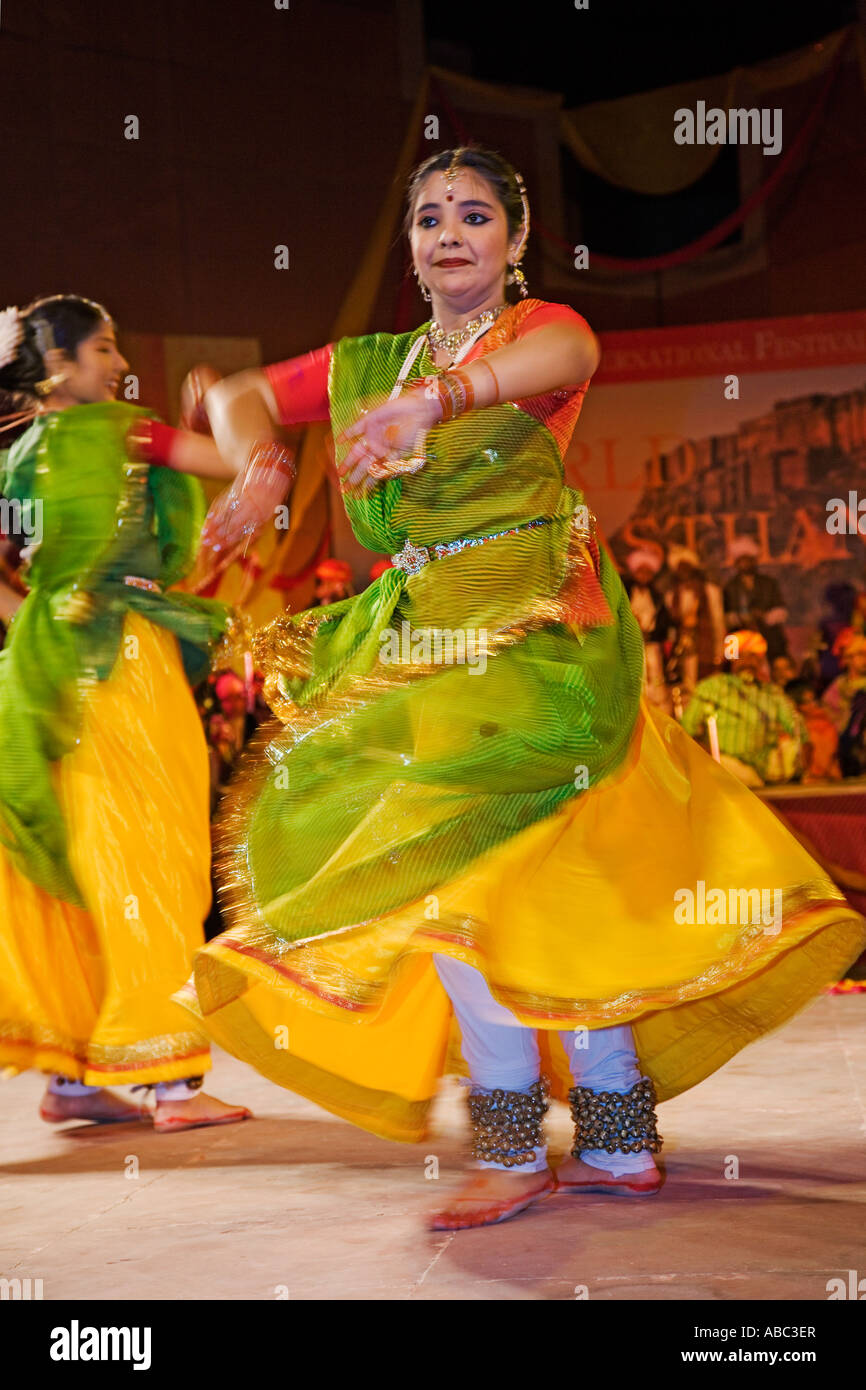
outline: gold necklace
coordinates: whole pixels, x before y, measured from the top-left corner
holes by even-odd
[[[506,307],[504,303],[486,310],[460,328],[447,333],[436,320],[432,320],[426,336],[433,352],[444,350],[453,358],[459,350],[480,328],[491,326]]]

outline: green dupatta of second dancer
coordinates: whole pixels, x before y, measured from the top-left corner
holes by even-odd
[[[270,725],[239,781],[222,826],[221,879],[229,919],[272,949],[374,920],[424,897],[465,870],[478,856],[540,820],[617,769],[628,749],[638,712],[644,644],[618,576],[605,553],[600,553],[582,494],[564,486],[563,463],[553,435],[529,413],[508,403],[465,415],[429,432],[424,469],[345,500],[354,533],[364,546],[381,553],[498,533],[544,517],[545,524],[437,559],[413,575],[392,567],[359,596],[273,622],[254,639],[255,662],[266,674],[265,693],[282,726]],[[388,396],[416,333],[344,339],[334,347],[329,388],[333,435]],[[436,369],[424,349],[407,380]]]
[[[20,504],[28,529],[37,528],[27,579],[31,590],[12,621],[0,661],[0,729],[4,751],[0,763],[0,841],[22,873],[52,895],[78,906],[85,906],[68,862],[65,826],[53,783],[52,764],[76,747],[89,682],[108,679],[118,656],[126,611],[133,610],[177,634],[187,675],[194,682],[207,672],[210,646],[225,627],[227,611],[222,604],[178,592],[165,593],[126,585],[125,575],[156,581],[163,588],[178,581],[192,567],[204,514],[204,496],[198,481],[168,469],[130,462],[125,442],[130,425],[150,412],[120,402],[79,406],[39,417],[8,451],[0,485],[7,501]]]

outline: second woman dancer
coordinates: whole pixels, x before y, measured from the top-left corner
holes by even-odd
[[[8,1073],[34,1068],[49,1075],[40,1113],[46,1121],[118,1122],[147,1114],[115,1089],[133,1083],[155,1089],[154,1127],[161,1132],[242,1121],[250,1112],[206,1095],[200,1084],[210,1062],[207,1036],[170,997],[187,976],[210,900],[207,752],[189,682],[207,673],[209,644],[219,636],[227,616],[222,606],[169,589],[193,564],[204,509],[199,488],[184,472],[230,478],[211,441],[163,426],[144,410],[114,400],[127,363],[117,348],[114,323],[104,307],[80,296],[55,295],[0,315],[0,390],[17,409],[4,423],[28,426],[2,460],[2,491],[33,534],[27,549],[29,593],[16,611],[0,661],[0,1063]]]

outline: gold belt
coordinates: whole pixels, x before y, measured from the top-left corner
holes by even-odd
[[[492,540],[549,524],[554,519],[545,517],[535,519],[512,528],[484,536],[464,538],[445,543],[434,544],[430,547],[413,545],[408,539],[399,553],[391,556],[392,564],[409,575],[417,573],[433,560],[457,553],[466,548],[484,544]]]

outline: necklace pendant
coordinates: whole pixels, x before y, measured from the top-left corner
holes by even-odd
[[[492,325],[506,306],[504,304],[484,311],[459,329],[445,332],[436,320],[432,321],[427,333],[428,341],[433,351],[447,351],[452,359],[451,365],[461,347],[482,329]]]

